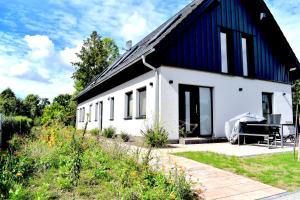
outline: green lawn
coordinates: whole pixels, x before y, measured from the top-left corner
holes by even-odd
[[[175,154],[175,155],[185,157],[196,161],[214,166],[214,167],[230,171],[234,173],[246,176],[267,184],[284,189],[291,191],[294,191],[300,188],[300,162],[295,161],[293,157],[293,153],[285,153],[279,154],[240,158],[236,157],[232,157],[214,153],[206,152],[184,152]]]

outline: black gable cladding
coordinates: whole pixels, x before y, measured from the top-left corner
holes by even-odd
[[[253,44],[253,62],[249,69],[250,77],[265,80],[287,83],[289,82],[289,68],[295,67],[299,66],[299,62],[265,3],[261,0],[195,0],[188,5],[179,12],[164,23],[138,43],[129,51],[124,54],[106,70],[94,79],[77,97],[78,102],[81,102],[116,86],[121,84],[125,81],[131,79],[125,78],[118,79],[115,77],[127,77],[134,78],[142,73],[149,71],[141,62],[141,55],[147,55],[147,61],[156,67],[163,65],[221,73],[220,31],[224,29],[230,30],[232,39],[232,48],[234,52],[230,71],[233,75],[242,76],[241,34],[246,34],[252,36]],[[260,12],[266,13],[266,18],[260,21]],[[124,74],[126,71],[131,74]]]
[[[207,71],[221,73],[220,31],[225,29],[230,31],[232,40],[233,58],[230,74],[238,76],[243,76],[241,40],[243,34],[251,36],[253,55],[252,54],[253,61],[249,69],[249,76],[253,78],[278,82],[289,83],[289,69],[297,66],[298,61],[270,12],[263,1],[257,0],[219,0],[212,4],[203,12],[200,7],[182,22],[165,41],[160,43],[160,51],[156,52],[159,56],[162,65]],[[260,20],[260,15],[262,12],[266,13],[266,18]]]

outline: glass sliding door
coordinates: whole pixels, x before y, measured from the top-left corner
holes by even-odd
[[[203,136],[211,136],[212,134],[212,95],[211,88],[200,87],[199,90],[199,96],[200,118],[200,135]]]

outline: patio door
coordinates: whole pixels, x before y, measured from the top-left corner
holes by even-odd
[[[207,137],[212,135],[212,105],[211,88],[194,86],[186,85],[179,85],[179,123],[181,131],[184,131],[187,135],[187,137]]]

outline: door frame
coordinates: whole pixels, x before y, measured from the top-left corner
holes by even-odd
[[[213,136],[214,134],[214,116],[213,97],[214,93],[213,92],[213,87],[197,85],[185,84],[180,83],[179,85],[178,83],[178,119],[179,125],[178,129],[180,129],[180,121],[182,116],[180,114],[184,108],[184,106],[181,108],[180,102],[181,104],[181,98],[185,98],[184,97],[180,97],[180,95],[182,87],[197,87],[198,89],[198,91],[201,88],[206,88],[210,89],[210,95],[211,119],[211,134],[209,135],[201,135],[200,131],[200,127],[201,125],[199,121],[199,130],[198,137],[207,138],[209,138]],[[198,96],[198,102],[200,102],[200,91],[199,91]],[[198,107],[199,117],[200,115],[200,105],[199,103]],[[200,116],[199,119],[200,121]]]

